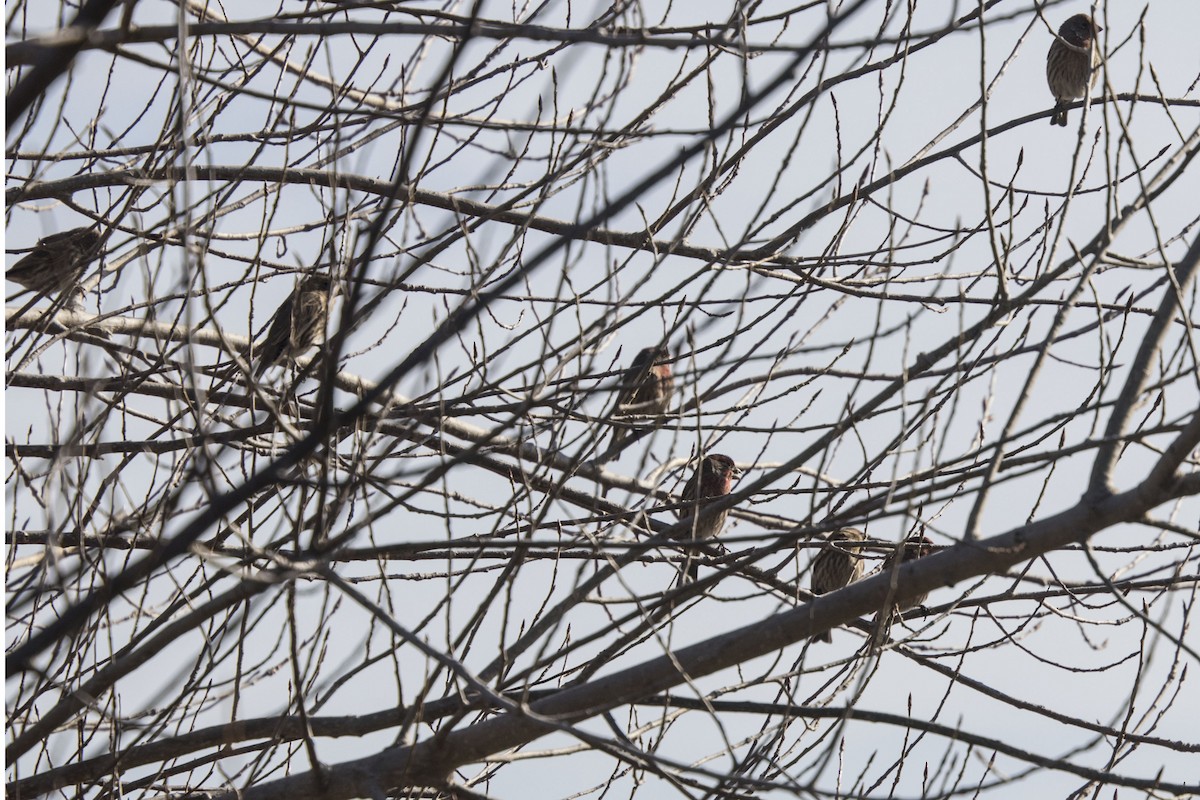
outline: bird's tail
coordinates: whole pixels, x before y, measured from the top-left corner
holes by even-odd
[[[607,452],[616,455],[620,455],[621,445],[629,432],[624,428],[620,426],[615,426],[612,431]]]
[[[685,556],[681,566],[681,569],[673,588],[678,589],[698,580],[699,574],[699,566],[691,553],[685,550]]]

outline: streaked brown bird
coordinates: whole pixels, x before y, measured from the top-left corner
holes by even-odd
[[[76,228],[49,235],[39,240],[32,250],[6,270],[6,278],[41,295],[50,296],[74,292],[85,270],[99,256],[101,235],[96,226]]]
[[[811,570],[811,590],[814,595],[821,595],[832,592],[844,587],[860,578],[864,569],[864,562],[861,557],[861,543],[865,541],[865,535],[862,531],[852,528],[845,528],[831,533],[818,553],[813,560]],[[832,631],[825,631],[810,637],[810,641],[832,642]]]
[[[674,383],[670,361],[671,355],[666,345],[641,349],[622,376],[614,416],[619,417],[665,414],[669,409]],[[627,426],[614,427],[610,448],[617,448],[629,435],[630,430]]]
[[[930,555],[933,551],[933,542],[925,535],[917,533],[909,536],[898,550],[895,550],[886,557],[881,568],[881,573],[887,574],[899,565]],[[927,592],[895,604],[892,614],[893,620],[903,612],[923,604],[928,596]]]
[[[332,278],[327,274],[311,273],[303,278],[290,295],[275,312],[265,339],[257,350],[258,360],[253,374],[257,379],[271,366],[282,363],[295,361],[311,347],[324,339],[325,328],[328,315]]]
[[[1052,125],[1067,126],[1067,112],[1066,105],[1072,101],[1085,97],[1099,74],[1100,55],[1096,35],[1102,30],[1088,14],[1076,14],[1063,23],[1047,54],[1046,70],[1047,82],[1056,103],[1051,120]]]
[[[682,499],[685,504],[675,512],[686,525],[677,539],[705,540],[717,537],[724,527],[728,516],[728,508],[714,513],[705,513],[710,501],[722,498],[731,492],[734,480],[742,476],[730,457],[722,454],[712,454],[703,458],[682,492]],[[685,568],[686,579],[693,581],[698,578],[698,566],[688,555]]]

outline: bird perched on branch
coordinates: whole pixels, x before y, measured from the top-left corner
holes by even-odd
[[[859,579],[863,573],[864,563],[861,557],[861,544],[865,539],[865,533],[851,527],[832,532],[813,560],[811,570],[811,590],[814,595],[821,595],[835,591]],[[831,630],[812,636],[810,641],[832,642]]]
[[[881,568],[882,573],[887,574],[898,568],[899,565],[930,555],[933,551],[933,543],[927,536],[917,533],[909,536],[898,550],[894,551],[886,557]],[[928,596],[927,592],[895,604],[891,617],[894,619],[906,611],[923,604]]]
[[[32,250],[6,270],[6,278],[41,295],[67,295],[67,305],[75,305],[74,296],[84,271],[99,256],[101,235],[95,226],[76,228],[49,235],[39,240]]]
[[[1050,124],[1060,126],[1067,126],[1067,113],[1066,104],[1074,100],[1086,97],[1099,72],[1100,56],[1096,35],[1102,30],[1088,14],[1075,14],[1062,24],[1048,51],[1046,66],[1047,83],[1056,102]]]
[[[742,475],[730,457],[722,454],[713,454],[703,458],[681,494],[685,505],[676,512],[686,526],[677,538],[681,539],[704,540],[718,536],[724,527],[728,516],[728,509],[712,512],[706,510],[711,501],[718,500],[731,493],[733,481]],[[698,576],[698,564],[693,563],[690,554],[685,563],[685,579],[694,581]]]
[[[640,350],[622,376],[614,416],[625,417],[636,415],[662,415],[668,411],[674,384],[670,362],[671,354],[666,344]],[[610,449],[618,448],[631,431],[626,426],[614,427]]]
[[[290,295],[279,307],[274,314],[265,338],[257,350],[257,361],[254,371],[255,378],[259,377],[271,366],[285,362],[295,361],[311,347],[323,340],[330,302],[332,279],[329,274],[311,273],[303,278]]]

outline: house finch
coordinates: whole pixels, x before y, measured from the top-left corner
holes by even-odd
[[[258,360],[254,372],[255,379],[259,377],[271,366],[285,361],[294,361],[312,346],[323,340],[329,305],[331,285],[331,278],[328,274],[313,273],[306,276],[295,288],[292,293],[276,310],[264,341],[258,349]]]
[[[101,236],[96,227],[80,227],[47,236],[38,241],[31,251],[6,270],[6,278],[40,294],[49,296],[74,291],[86,267],[99,256]]]
[[[929,555],[933,552],[933,543],[928,537],[918,533],[909,536],[898,551],[893,552],[886,557],[881,568],[881,572],[888,573],[901,564]],[[893,619],[902,612],[911,609],[924,603],[928,596],[928,592],[895,604],[892,615]],[[897,552],[900,554],[897,564]]]
[[[641,349],[622,376],[614,416],[647,415],[662,415],[668,410],[674,385],[670,361],[671,353],[665,345]],[[617,448],[630,432],[628,428],[621,426],[613,429],[611,448]]]
[[[732,459],[723,454],[713,454],[703,458],[681,494],[685,505],[676,511],[686,526],[677,539],[705,540],[718,536],[724,527],[728,514],[728,508],[714,513],[705,513],[706,500],[719,499],[730,493],[733,481],[741,476]],[[695,580],[698,576],[698,564],[692,563],[689,556],[685,572],[688,580]]]
[[[1088,14],[1076,14],[1063,23],[1047,54],[1046,72],[1048,85],[1057,103],[1050,121],[1052,125],[1067,126],[1066,104],[1087,95],[1097,76],[1100,56],[1096,41],[1096,35],[1101,29]]]
[[[811,568],[811,590],[814,595],[822,595],[842,588],[861,577],[865,565],[859,555],[860,545],[865,539],[865,535],[862,531],[852,528],[846,528],[831,533],[819,553],[814,557]],[[833,637],[830,630],[811,637],[811,641],[831,642]]]

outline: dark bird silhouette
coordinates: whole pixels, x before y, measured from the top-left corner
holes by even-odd
[[[724,454],[714,454],[703,458],[681,494],[685,504],[676,512],[686,525],[679,535],[679,539],[704,540],[717,537],[724,527],[728,516],[728,508],[715,512],[707,512],[708,501],[718,500],[731,493],[733,481],[741,476],[732,459]],[[694,581],[698,576],[698,564],[693,563],[690,553],[685,562],[686,579]]]
[[[859,579],[863,573],[864,563],[861,557],[861,544],[865,539],[865,533],[851,527],[832,532],[813,560],[811,571],[811,590],[814,595],[821,595],[835,591]],[[810,641],[832,642],[831,630],[812,636]]]
[[[265,338],[257,350],[258,359],[253,374],[257,379],[271,366],[282,363],[295,361],[311,347],[323,340],[329,307],[331,287],[331,278],[328,274],[312,273],[303,278],[290,295],[275,312]]]
[[[894,551],[886,557],[881,568],[882,573],[888,573],[902,564],[930,555],[933,551],[933,542],[926,536],[922,534],[912,534],[905,541],[898,551]],[[927,592],[899,603],[895,603],[892,615],[893,620],[903,612],[923,604],[928,596]]]
[[[670,363],[671,353],[666,345],[641,349],[622,375],[614,417],[628,417],[634,415],[662,415],[668,411],[674,387],[674,382]],[[610,450],[618,448],[631,432],[628,427],[618,426],[613,429]]]
[[[1067,103],[1087,96],[1099,73],[1100,55],[1096,36],[1101,29],[1088,14],[1075,14],[1062,24],[1048,51],[1046,66],[1047,83],[1056,103],[1050,124],[1065,127],[1067,123]]]
[[[42,296],[67,295],[67,305],[75,305],[74,296],[82,276],[90,264],[99,256],[101,235],[95,226],[76,228],[50,235],[40,239],[33,249],[6,270],[6,278]]]

